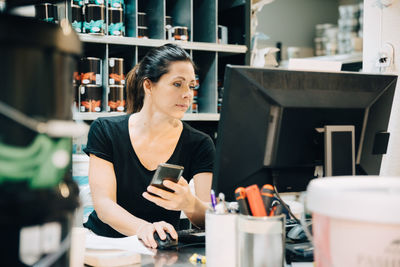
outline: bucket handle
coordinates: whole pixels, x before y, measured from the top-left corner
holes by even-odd
[[[12,107],[1,101],[0,102],[0,114],[1,114],[16,122],[25,127],[39,133],[44,133],[50,136],[57,137],[78,137],[87,134],[89,127],[86,123],[77,123],[72,121],[64,120],[50,120],[47,122],[42,122],[35,119]]]

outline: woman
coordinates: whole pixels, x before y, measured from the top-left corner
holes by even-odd
[[[204,225],[205,211],[210,201],[210,194],[215,148],[210,137],[192,128],[180,120],[192,102],[195,83],[194,64],[186,51],[175,45],[168,44],[150,50],[140,62],[127,74],[127,115],[97,119],[92,123],[85,152],[90,156],[89,181],[95,210],[90,216],[85,226],[100,235],[114,237],[136,235],[148,246],[153,248],[157,246],[153,236],[155,230],[162,240],[168,231],[175,240],[177,236],[175,229],[179,223],[180,211],[183,211],[192,223],[200,227]],[[183,177],[176,183],[164,180],[164,185],[173,190],[173,193],[148,185],[158,165],[164,162],[184,166]],[[187,180],[194,179],[195,195],[191,193]],[[150,195],[148,192],[158,195]]]

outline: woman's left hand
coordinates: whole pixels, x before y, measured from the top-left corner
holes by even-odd
[[[185,212],[193,212],[195,208],[196,197],[191,193],[189,185],[186,180],[182,177],[180,177],[179,181],[176,183],[166,180],[163,181],[163,185],[175,192],[169,192],[165,190],[152,186],[147,186],[147,191],[152,193],[158,195],[159,197],[151,195],[145,191],[142,195],[143,197],[159,206],[169,210],[174,210],[179,211],[181,210]]]

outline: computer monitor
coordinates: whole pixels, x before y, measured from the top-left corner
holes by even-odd
[[[216,161],[214,167],[213,188],[216,192],[223,192],[228,200],[234,200],[234,191],[237,187],[255,184],[261,186],[266,183],[272,183],[272,174],[276,175],[277,188],[281,191],[304,191],[309,181],[314,177],[315,167],[324,164],[325,142],[324,134],[316,130],[329,126],[354,126],[354,148],[357,174],[379,174],[382,155],[386,149],[387,143],[378,141],[387,139],[387,128],[396,84],[397,76],[344,72],[332,73],[267,69],[226,65],[223,100],[217,138]],[[348,147],[346,135],[336,135],[332,132],[332,140],[346,141],[340,145],[332,144],[333,148]]]

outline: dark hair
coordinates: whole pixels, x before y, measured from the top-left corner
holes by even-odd
[[[187,61],[191,63],[195,69],[195,65],[190,56],[184,49],[174,44],[165,44],[165,45],[151,49],[131,71],[127,75],[126,82],[127,104],[127,113],[134,113],[140,111],[143,106],[145,92],[144,94],[143,82],[147,79],[154,83],[157,83],[162,75],[168,73],[171,63],[179,61]]]

